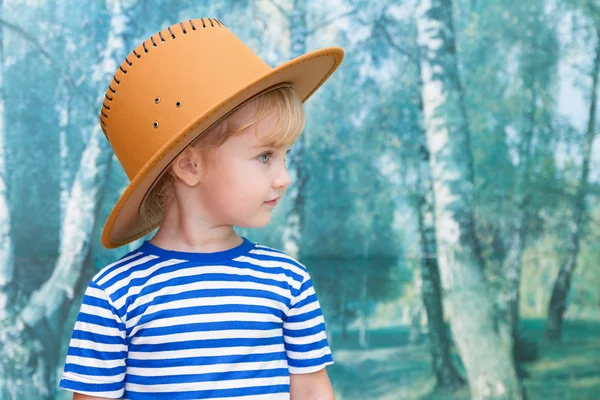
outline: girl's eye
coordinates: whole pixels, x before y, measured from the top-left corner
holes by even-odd
[[[273,152],[266,152],[257,157],[260,161],[264,163],[268,162],[268,161],[273,154]],[[288,150],[285,155],[290,154],[291,150]],[[262,161],[264,156],[268,158],[264,161]]]
[[[257,158],[262,162],[262,158],[265,157],[270,157],[272,154],[272,152],[266,152],[268,153],[264,153]],[[269,160],[265,160],[266,163]]]

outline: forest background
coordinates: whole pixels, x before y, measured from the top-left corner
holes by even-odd
[[[70,393],[58,389],[68,342],[86,283],[97,271],[153,235],[116,250],[104,249],[98,240],[107,216],[129,181],[100,129],[98,117],[109,81],[132,48],[165,27],[191,18],[216,17],[273,67],[308,51],[337,44],[347,52],[341,67],[305,105],[308,120],[302,139],[293,146],[288,165],[294,182],[268,228],[238,231],[249,239],[290,252],[309,268],[321,302],[336,363],[328,368],[337,399],[596,399],[600,397],[600,154],[598,140],[598,85],[600,70],[600,5],[594,0],[371,0],[230,0],[214,1],[116,0],[0,0],[0,367],[0,399],[70,399]]]

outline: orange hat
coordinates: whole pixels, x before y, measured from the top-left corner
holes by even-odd
[[[106,92],[100,115],[101,126],[130,182],[111,212],[103,229],[101,241],[106,248],[120,247],[145,235],[157,227],[161,221],[148,225],[142,224],[139,213],[139,207],[151,187],[172,160],[190,144],[199,134],[255,96],[282,86],[291,86],[304,103],[337,68],[343,59],[344,51],[339,47],[329,47],[310,52],[272,68],[239,39],[217,19],[201,18],[175,24],[150,37],[133,50],[118,68]]]

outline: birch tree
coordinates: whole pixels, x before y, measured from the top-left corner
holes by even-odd
[[[414,206],[417,217],[417,227],[419,234],[420,262],[419,273],[421,300],[427,317],[427,321],[433,372],[436,378],[436,390],[447,389],[454,390],[464,385],[464,381],[453,364],[450,354],[452,342],[445,327],[444,309],[443,305],[435,235],[434,197],[431,173],[429,161],[430,157],[426,134],[423,123],[424,108],[420,50],[418,45],[413,21],[409,21],[407,26],[402,27],[412,39],[400,45],[390,30],[400,27],[400,22],[388,16],[387,8],[384,8],[381,17],[375,25],[393,52],[401,56],[403,62],[413,66],[415,73],[416,121],[414,129],[416,136],[405,141],[415,143],[411,150],[416,157],[416,169],[417,182],[411,195],[414,200]],[[415,324],[420,324],[421,309],[420,305],[414,314]]]
[[[5,152],[0,151],[0,321],[8,317],[8,298],[11,297],[10,290],[14,275],[14,252],[13,243],[11,235],[11,223],[6,180]],[[4,25],[0,25],[0,149],[4,149],[5,116],[4,101],[5,103],[4,76]],[[0,19],[4,20],[4,7],[3,0],[0,0]]]
[[[417,12],[418,41],[421,48],[420,56],[422,68],[424,116],[433,185],[438,253],[438,259],[445,304],[454,338],[466,370],[472,399],[522,399],[522,392],[516,374],[510,349],[502,339],[497,329],[497,322],[493,303],[482,270],[483,263],[475,234],[473,207],[473,165],[467,120],[459,76],[452,16],[452,2],[448,0],[421,0]]]
[[[283,235],[283,250],[293,257],[299,257],[301,238],[305,220],[306,184],[309,178],[304,162],[307,149],[307,141],[306,134],[302,134],[293,145],[293,149],[289,158],[289,168],[292,182],[286,194],[288,209]],[[270,0],[271,5],[275,7],[284,19],[289,31],[289,44],[288,59],[293,59],[307,52],[307,37],[323,29],[340,18],[350,15],[355,12],[356,8],[347,13],[340,14],[319,23],[308,24],[308,5],[307,0],[291,0],[287,8],[283,6],[276,0]]]
[[[110,146],[99,125],[96,117],[73,184],[67,205],[61,231],[60,252],[50,278],[30,296],[26,304],[15,317],[5,322],[0,344],[4,356],[2,362],[4,382],[4,392],[11,394],[13,398],[34,399],[47,399],[54,398],[55,385],[54,368],[58,356],[56,343],[62,338],[63,320],[73,301],[76,288],[80,282],[85,261],[89,259],[90,237],[95,223],[98,206],[101,200],[112,157]],[[123,15],[120,0],[113,0],[108,3],[111,18],[110,31],[100,64],[101,73],[96,76],[97,92],[103,94],[97,99],[101,104],[106,84],[111,78],[117,66],[124,58],[125,47],[122,38],[126,25]]]
[[[548,318],[546,328],[546,337],[553,341],[561,340],[564,315],[573,273],[577,264],[581,239],[588,219],[585,201],[588,190],[592,146],[597,135],[596,120],[598,94],[597,96],[600,71],[600,8],[589,2],[585,2],[587,10],[592,16],[594,21],[595,44],[594,59],[591,75],[590,99],[587,126],[584,138],[582,163],[579,182],[572,203],[572,218],[569,222],[569,234],[566,257],[560,268],[558,275],[554,283],[548,309]]]

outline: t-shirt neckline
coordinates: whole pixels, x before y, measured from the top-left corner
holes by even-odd
[[[255,245],[253,242],[242,236],[243,242],[239,245],[233,248],[221,251],[209,253],[193,252],[188,252],[166,249],[156,246],[145,239],[140,247],[140,251],[156,255],[161,257],[203,262],[227,261],[248,253]]]

